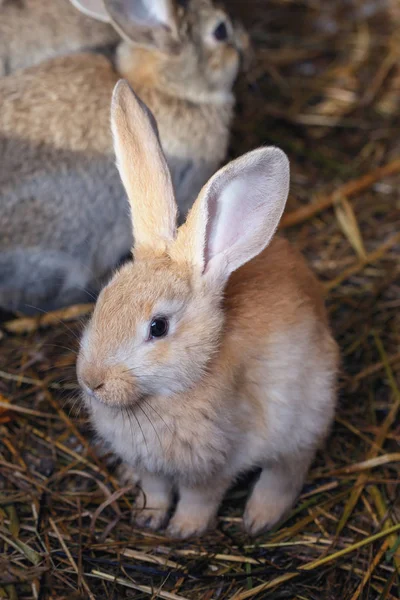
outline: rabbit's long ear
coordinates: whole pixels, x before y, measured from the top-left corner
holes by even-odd
[[[191,211],[185,224],[180,228],[173,250],[176,260],[188,260],[200,276],[223,286],[230,274],[262,251],[269,243],[277,227],[285,206],[289,189],[289,162],[284,152],[274,147],[255,150],[233,161],[216,173],[203,188]]]
[[[115,87],[112,100],[111,119],[115,151],[119,172],[130,202],[135,242],[135,247],[145,247],[162,253],[175,237],[177,210],[170,173],[159,139],[156,122],[149,109],[133,92],[126,81],[120,80]]]
[[[172,0],[103,0],[105,8],[109,15],[110,20],[119,33],[130,42],[149,47],[155,47],[164,52],[174,53],[180,50],[180,43],[177,22],[177,8]]]
[[[83,13],[93,18],[105,22],[110,22],[110,17],[108,13],[102,0],[70,0],[71,3],[79,10]]]

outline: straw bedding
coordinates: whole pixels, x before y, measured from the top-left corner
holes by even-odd
[[[297,505],[281,527],[254,540],[242,533],[241,518],[248,481],[241,482],[228,495],[220,511],[219,528],[202,539],[184,543],[174,543],[160,535],[134,529],[129,521],[132,491],[118,486],[110,461],[96,453],[87,421],[77,399],[74,365],[79,334],[89,307],[79,307],[33,319],[3,314],[0,331],[0,598],[154,598],[202,600],[259,598],[322,599],[392,599],[400,597],[400,419],[400,194],[399,122],[400,78],[399,10],[395,3],[372,15],[374,3],[273,0],[230,1],[229,5],[249,27],[253,42],[253,61],[238,83],[238,107],[229,156],[236,156],[260,144],[277,144],[289,154],[292,166],[292,189],[282,226],[287,236],[298,246],[325,285],[331,322],[343,356],[339,406],[333,432],[313,466]]]

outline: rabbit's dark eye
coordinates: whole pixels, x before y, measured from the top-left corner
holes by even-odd
[[[223,41],[227,40],[228,36],[228,30],[225,22],[223,21],[219,23],[219,25],[215,28],[214,33],[214,35],[215,39],[219,41]]]
[[[168,319],[165,317],[157,317],[151,322],[150,329],[150,338],[158,338],[166,336],[168,332],[169,326]]]

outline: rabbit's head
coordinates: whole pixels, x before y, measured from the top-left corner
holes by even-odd
[[[203,96],[213,95],[217,98],[230,93],[239,68],[240,56],[246,53],[249,44],[247,35],[239,24],[234,24],[224,10],[215,6],[211,0],[71,0],[75,6],[94,17],[112,23],[125,41],[118,49],[118,66],[122,75],[128,79],[135,81],[134,73],[140,70],[144,79],[148,79],[151,85],[200,101]]]
[[[123,266],[100,294],[92,319],[83,335],[78,363],[78,376],[82,387],[88,396],[111,405],[132,405],[149,395],[172,396],[176,393],[192,389],[202,377],[207,377],[207,365],[218,353],[224,334],[224,290],[230,274],[258,254],[266,247],[275,231],[284,208],[288,192],[289,172],[288,160],[283,152],[275,148],[260,148],[232,162],[215,174],[202,190],[183,226],[176,227],[177,209],[169,171],[158,137],[155,121],[148,109],[134,94],[125,81],[120,81],[115,88],[112,105],[112,127],[118,168],[130,202],[135,243],[133,263]]]

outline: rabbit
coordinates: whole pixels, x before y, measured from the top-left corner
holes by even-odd
[[[85,49],[93,49],[108,48],[116,45],[120,38],[116,31],[109,24],[94,21],[87,16],[82,15],[71,4],[68,0],[0,0],[0,77],[12,73],[16,70],[30,67],[54,56]],[[90,10],[86,10],[86,14],[90,14]]]
[[[183,217],[204,183],[222,162],[226,154],[234,105],[233,86],[240,64],[240,53],[246,51],[248,37],[240,25],[234,27],[226,14],[213,6],[212,0],[193,0],[185,7],[170,0],[147,1],[105,0],[114,24],[130,42],[122,40],[117,50],[116,67],[104,56],[87,53],[59,57],[0,79],[0,157],[0,308],[34,314],[38,310],[53,310],[72,303],[86,302],[96,295],[115,267],[129,256],[132,240],[128,203],[115,166],[109,122],[109,107],[114,86],[122,74],[132,85],[154,113],[170,168],[180,210]],[[91,10],[101,4],[100,0],[91,0]]]
[[[274,236],[289,193],[289,162],[283,151],[274,147],[258,148],[229,163],[210,178],[202,189],[183,225],[176,227],[177,208],[171,178],[154,123],[125,80],[115,87],[112,105],[112,126],[117,163],[130,203],[134,236],[134,263],[124,265],[101,292],[81,341],[77,364],[78,379],[95,433],[138,475],[143,496],[139,494],[134,516],[138,525],[159,529],[167,523],[174,491],[178,491],[178,505],[168,524],[167,535],[177,539],[203,534],[213,522],[224,493],[240,474],[257,467],[263,470],[245,506],[244,525],[251,535],[276,525],[295,502],[315,452],[328,433],[334,415],[339,351],[330,331],[320,287],[302,257],[282,238]]]

